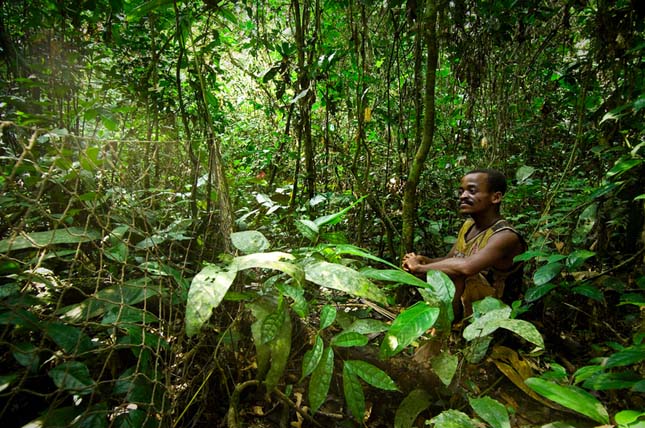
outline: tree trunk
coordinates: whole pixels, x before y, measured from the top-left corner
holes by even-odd
[[[402,253],[413,251],[414,228],[416,217],[416,210],[417,206],[416,193],[420,178],[433,138],[435,127],[435,91],[436,71],[438,59],[438,46],[436,34],[437,16],[437,5],[436,0],[428,0],[426,5],[424,37],[428,50],[426,62],[426,76],[424,98],[423,136],[420,144],[417,148],[410,169],[404,191],[402,214]]]

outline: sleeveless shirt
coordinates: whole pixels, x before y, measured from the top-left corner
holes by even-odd
[[[466,278],[466,284],[462,298],[464,306],[469,307],[472,302],[491,296],[509,303],[518,298],[521,292],[521,285],[523,270],[523,263],[514,263],[509,270],[500,270],[493,267],[486,269],[475,275]],[[504,219],[499,220],[488,228],[480,232],[474,237],[467,239],[467,234],[474,225],[474,219],[467,219],[460,229],[455,246],[455,252],[454,257],[467,257],[476,253],[487,245],[488,241],[494,234],[504,230],[510,230],[518,236],[525,252],[527,247],[526,243],[520,234]]]

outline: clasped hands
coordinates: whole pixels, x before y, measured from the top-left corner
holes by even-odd
[[[430,258],[422,255],[418,255],[414,253],[408,253],[403,256],[402,262],[402,266],[403,270],[407,271],[414,274],[417,273],[422,273],[420,269],[422,265],[428,264],[432,261]]]

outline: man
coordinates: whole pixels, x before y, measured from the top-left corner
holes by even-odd
[[[513,287],[517,288],[522,275],[522,265],[513,261],[514,257],[526,251],[526,243],[519,234],[500,214],[500,205],[507,186],[505,177],[501,172],[491,169],[477,169],[466,174],[461,180],[459,191],[459,211],[470,216],[461,227],[455,244],[446,257],[433,259],[413,253],[405,254],[402,263],[404,269],[414,274],[424,274],[431,270],[437,270],[446,273],[453,281],[456,289],[453,304],[455,319],[472,314],[472,302],[491,296],[501,299],[510,292],[518,292]]]

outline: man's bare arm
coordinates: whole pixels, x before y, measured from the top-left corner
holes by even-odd
[[[443,272],[452,277],[467,277],[478,273],[490,267],[495,267],[499,269],[507,269],[511,267],[513,263],[512,258],[521,251],[521,243],[517,235],[510,231],[501,231],[491,237],[486,246],[475,254],[464,258],[450,257],[428,263],[420,263],[418,258],[411,258],[407,260],[406,268],[413,273],[424,273],[430,270],[438,270]]]

